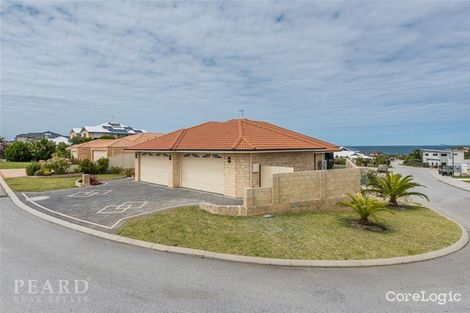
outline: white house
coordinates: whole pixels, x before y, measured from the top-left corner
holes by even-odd
[[[79,137],[96,139],[100,138],[104,136],[112,136],[118,138],[141,133],[145,133],[146,131],[141,129],[137,129],[121,123],[115,122],[109,122],[93,126],[84,126],[80,128],[72,128],[69,134],[70,139],[78,136]]]
[[[464,150],[453,150],[453,156],[451,150],[427,149],[422,149],[422,162],[426,164],[431,167],[446,166],[452,166],[455,164],[456,167],[462,164],[470,164],[470,159],[464,159]]]
[[[334,158],[346,158],[355,159],[359,158],[366,159],[372,159],[372,158],[368,156],[357,151],[354,151],[348,148],[344,147],[340,147],[340,151],[334,152]]]

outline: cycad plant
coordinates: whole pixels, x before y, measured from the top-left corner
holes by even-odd
[[[365,225],[371,225],[372,221],[376,222],[377,218],[376,214],[379,212],[388,212],[394,214],[394,212],[384,207],[383,203],[374,199],[369,198],[361,193],[360,192],[355,195],[351,194],[348,194],[351,200],[348,202],[343,201],[336,204],[339,206],[348,207],[353,209],[360,217],[358,223]]]
[[[417,196],[425,199],[429,201],[428,196],[422,192],[412,191],[415,187],[426,187],[422,185],[413,181],[412,174],[404,177],[398,173],[387,173],[385,177],[378,177],[376,181],[375,180],[371,188],[367,189],[368,192],[377,192],[382,196],[389,199],[389,205],[395,207],[399,206],[398,199],[409,196]]]

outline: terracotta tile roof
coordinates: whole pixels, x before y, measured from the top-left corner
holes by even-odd
[[[319,140],[266,122],[243,119],[234,119],[224,122],[209,122],[185,129],[181,129],[154,139],[133,146],[128,149],[135,150],[161,150],[165,151],[192,150],[249,151],[278,150],[294,150],[315,149],[332,151],[336,151],[339,149],[336,145]]]
[[[160,137],[164,134],[161,133],[141,133],[139,134],[123,137],[117,140],[112,144],[108,147],[119,148],[125,148],[141,143],[146,142],[146,141]]]
[[[82,144],[72,146],[71,148],[77,147],[88,148],[106,148],[113,144],[114,143],[120,139],[98,139],[91,141],[82,143]]]

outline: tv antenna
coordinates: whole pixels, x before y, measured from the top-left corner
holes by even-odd
[[[246,111],[242,109],[238,111],[242,114],[241,115],[242,119],[244,119],[244,111]]]

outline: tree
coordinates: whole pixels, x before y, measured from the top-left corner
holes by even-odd
[[[91,141],[93,140],[93,138],[87,137],[74,137],[71,139],[71,143],[74,144],[78,144]]]
[[[31,161],[32,157],[31,148],[29,143],[18,141],[16,141],[10,145],[6,148],[4,153],[7,161],[22,162],[26,162]]]
[[[54,154],[55,157],[62,158],[66,158],[70,159],[71,158],[71,154],[70,150],[67,150],[67,144],[63,143],[59,143],[56,148],[56,150]]]
[[[32,142],[31,145],[31,149],[32,159],[36,161],[43,160],[48,160],[56,150],[56,144],[44,138],[38,141]]]
[[[428,196],[424,193],[413,191],[411,190],[417,187],[426,187],[422,185],[413,181],[412,175],[402,177],[402,175],[398,173],[387,173],[385,177],[378,177],[375,181],[370,189],[367,189],[368,192],[375,192],[379,194],[385,198],[389,198],[389,205],[396,207],[398,206],[398,199],[409,196],[418,196],[425,199],[429,201]]]
[[[365,196],[360,192],[355,195],[349,194],[347,195],[352,199],[348,202],[337,202],[337,206],[348,207],[354,210],[359,216],[358,223],[364,225],[371,225],[372,221],[376,222],[377,218],[376,214],[380,212],[388,212],[394,214],[394,212],[384,207],[383,203],[380,202],[374,199],[369,198]]]

